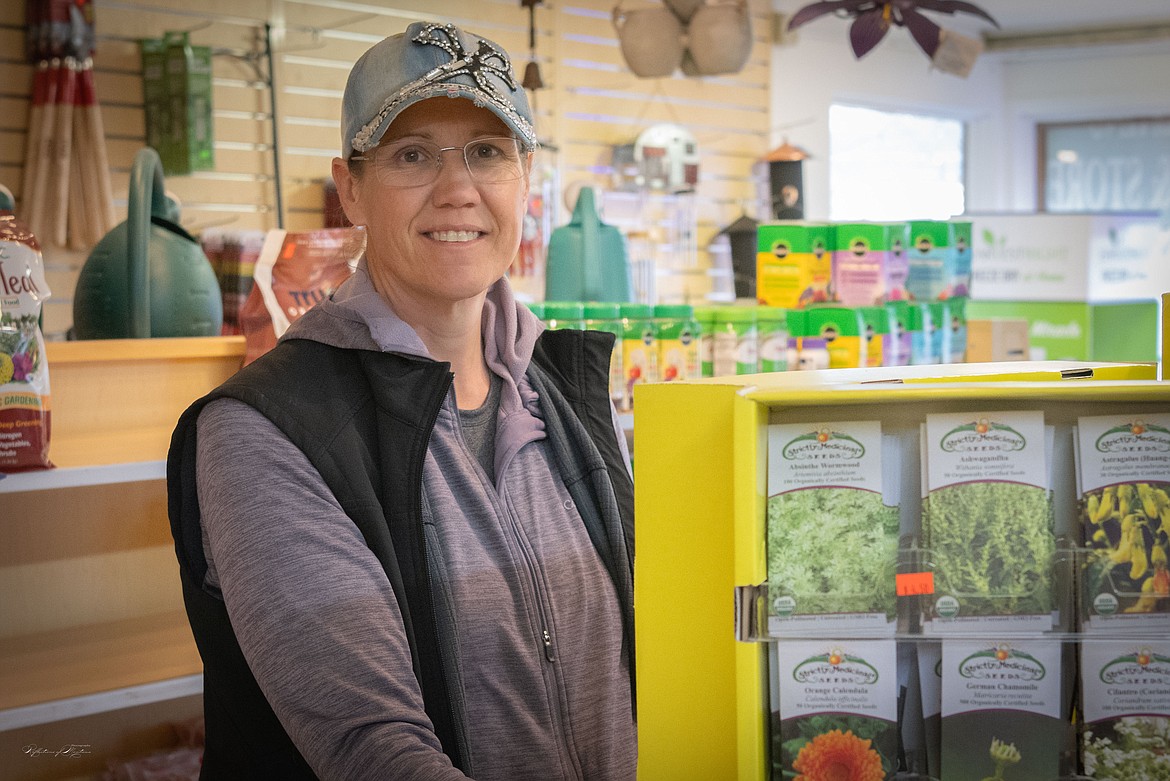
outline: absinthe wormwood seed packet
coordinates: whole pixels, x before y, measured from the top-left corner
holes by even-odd
[[[891,636],[895,627],[895,578],[899,516],[892,481],[883,479],[883,438],[879,421],[838,421],[770,425],[769,430],[767,536],[770,635],[828,637],[836,629],[850,636]]]

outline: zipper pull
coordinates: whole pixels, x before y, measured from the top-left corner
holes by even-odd
[[[551,635],[547,629],[543,629],[542,632],[544,651],[546,658],[549,662],[556,662]]]

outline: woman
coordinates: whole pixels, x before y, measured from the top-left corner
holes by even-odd
[[[535,139],[529,106],[500,47],[450,25],[416,23],[373,47],[353,66],[343,98],[343,158],[333,160],[333,174],[346,214],[367,233],[366,253],[353,277],[290,328],[278,346],[186,411],[174,435],[168,466],[169,506],[188,614],[205,665],[206,779],[628,779],[634,777],[632,577],[632,488],[624,446],[606,388],[610,337],[596,333],[548,331],[513,297],[503,276],[518,248]]]

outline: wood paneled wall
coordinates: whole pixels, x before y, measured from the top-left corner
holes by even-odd
[[[454,21],[497,41],[511,52],[518,75],[528,60],[528,13],[517,0],[391,0],[365,3],[335,0],[94,0],[98,40],[95,64],[97,91],[105,127],[118,214],[124,216],[130,164],[145,140],[138,40],[172,30],[188,30],[193,44],[213,46],[215,170],[166,179],[168,188],[182,201],[182,222],[193,234],[210,227],[251,229],[320,227],[323,222],[323,184],[339,145],[338,117],[345,78],[353,61],[369,46],[415,19]],[[702,158],[696,205],[699,248],[756,200],[751,165],[767,150],[770,136],[769,75],[771,16],[769,0],[750,0],[754,42],[748,66],[732,76],[640,80],[624,66],[611,16],[616,0],[566,0],[537,8],[537,56],[546,86],[533,97],[541,140],[555,147],[560,183],[608,186],[611,147],[631,143],[644,128],[661,121],[682,124],[698,139]],[[16,194],[18,210],[33,67],[24,61],[24,2],[0,2],[0,181]],[[46,266],[53,295],[44,312],[48,335],[61,337],[72,322],[72,289],[86,253],[46,247]],[[622,1],[625,9],[657,5],[646,0]],[[265,51],[270,39],[273,56],[271,73]],[[568,220],[562,205],[559,222]]]

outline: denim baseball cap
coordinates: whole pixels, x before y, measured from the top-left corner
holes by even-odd
[[[470,99],[475,105],[488,108],[506,124],[527,147],[535,148],[537,141],[530,108],[524,88],[517,83],[507,53],[495,43],[462,30],[453,24],[414,22],[403,33],[386,38],[362,55],[351,70],[344,93],[342,112],[342,156],[346,158],[375,148],[392,122],[403,110],[417,102],[439,96]]]

